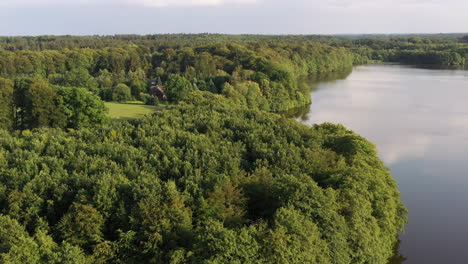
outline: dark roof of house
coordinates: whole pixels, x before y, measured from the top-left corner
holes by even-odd
[[[160,86],[151,86],[150,89],[150,93],[153,92],[165,93],[164,92],[164,91],[162,87]]]
[[[149,92],[150,95],[152,96],[156,96],[160,99],[162,99],[166,100],[167,98],[167,97],[162,87],[160,86],[151,86]]]

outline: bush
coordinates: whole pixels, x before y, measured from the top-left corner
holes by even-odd
[[[131,88],[124,84],[117,84],[112,90],[112,100],[114,101],[123,102],[128,101],[132,99],[131,92]]]
[[[148,94],[143,94],[143,93],[139,95],[141,99],[145,104],[145,105],[149,105],[156,106],[160,103],[158,98],[154,96],[152,96]]]

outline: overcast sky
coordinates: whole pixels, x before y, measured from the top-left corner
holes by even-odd
[[[257,34],[325,34],[384,33],[441,33],[468,32],[468,0],[296,0],[0,0],[0,35],[57,35],[70,34],[74,35],[143,34],[166,33],[223,33],[238,34],[242,33]]]

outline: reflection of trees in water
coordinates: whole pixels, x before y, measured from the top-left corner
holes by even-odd
[[[338,72],[334,72],[318,73],[313,75],[307,76],[302,76],[298,78],[298,83],[300,88],[304,90],[311,91],[315,91],[320,83],[325,82],[329,82],[339,80],[343,80],[347,78],[352,72],[352,68],[350,68],[343,71]]]
[[[344,71],[336,72],[319,73],[319,74],[313,76],[312,75],[310,80],[316,82],[325,82],[339,80],[343,80],[347,78],[352,72],[352,68],[349,68]]]
[[[310,112],[311,104],[308,104],[308,105],[301,107],[293,108],[281,113],[283,115],[290,118],[301,118],[302,121],[308,121],[308,115],[306,115]]]
[[[436,70],[468,70],[468,65],[407,65],[408,67],[413,68],[419,69]]]
[[[390,259],[388,264],[400,264],[404,263],[407,259],[403,256],[400,254],[399,249],[401,241],[399,239],[398,241],[394,247],[394,256]]]
[[[302,76],[298,78],[298,84],[301,90],[308,93],[317,90],[319,83],[346,79],[351,73],[352,69],[350,68],[345,71],[337,72],[333,72],[321,73],[309,76]],[[294,118],[300,118],[303,122],[308,121],[309,117],[308,113],[311,111],[311,104],[304,106],[293,108],[281,113],[282,114],[287,117]]]

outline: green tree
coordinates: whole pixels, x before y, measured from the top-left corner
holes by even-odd
[[[225,263],[242,264],[275,263],[273,262],[265,262],[265,256],[261,252],[261,242],[256,238],[261,235],[263,227],[250,226],[239,229],[231,229],[225,228],[221,222],[209,220],[198,231],[198,240],[199,240],[194,249],[193,263],[206,263],[221,264]]]
[[[169,100],[173,101],[177,101],[182,100],[187,96],[189,92],[193,90],[190,82],[182,76],[174,74],[170,74],[167,81],[165,84],[165,91],[167,95]]]
[[[140,69],[137,69],[136,71],[128,73],[128,77],[129,81],[128,80],[128,85],[131,89],[131,94],[135,97],[139,97],[141,92],[146,92],[147,88],[146,79],[146,75],[144,71]]]
[[[301,214],[297,211],[291,208],[281,208],[275,217],[275,226],[273,230],[269,231],[264,245],[265,255],[268,259],[267,263],[278,263],[291,264],[312,263],[329,264],[333,263],[331,259],[330,250],[326,241],[322,239],[320,231],[316,224],[311,221],[311,219]]]
[[[16,119],[17,125],[20,129],[25,129],[49,126],[52,127],[66,127],[66,118],[63,107],[55,90],[46,80],[35,78],[18,79],[15,89],[15,102],[16,110],[18,114]]]
[[[95,208],[90,205],[75,203],[73,203],[67,213],[61,218],[58,228],[63,239],[73,245],[79,246],[88,250],[97,244],[102,241],[102,230],[104,226],[104,218]]]
[[[98,75],[96,78],[97,84],[98,82],[98,87],[101,89],[111,88],[113,84],[112,75],[108,70],[100,70]]]
[[[92,77],[86,69],[82,68],[76,68],[68,71],[62,75],[55,76],[55,78],[52,78],[52,83],[63,86],[74,87],[84,87],[92,91],[96,91],[98,86],[98,82]]]
[[[58,87],[57,92],[63,104],[65,113],[67,120],[66,128],[72,128],[76,129],[93,125],[97,125],[105,123],[107,120],[107,109],[99,97],[89,92],[86,88],[68,87]]]
[[[112,100],[114,101],[123,102],[128,101],[132,99],[131,93],[131,89],[125,84],[119,83],[121,84],[116,85],[112,90]]]
[[[0,129],[12,129],[14,121],[13,102],[14,83],[10,80],[2,78],[0,78]]]
[[[39,263],[40,259],[39,248],[36,242],[28,234],[23,227],[15,220],[7,216],[0,215],[0,262],[7,264]]]
[[[246,100],[244,95],[242,94],[230,84],[229,83],[225,83],[223,86],[222,93],[221,91],[222,94],[236,103],[240,105],[246,105]]]
[[[246,209],[247,200],[241,192],[241,190],[231,185],[225,185],[221,186],[216,186],[215,188],[208,196],[207,202],[209,210],[212,210],[213,216],[223,222],[225,226],[230,227],[236,226],[240,226],[245,223],[245,219]]]

